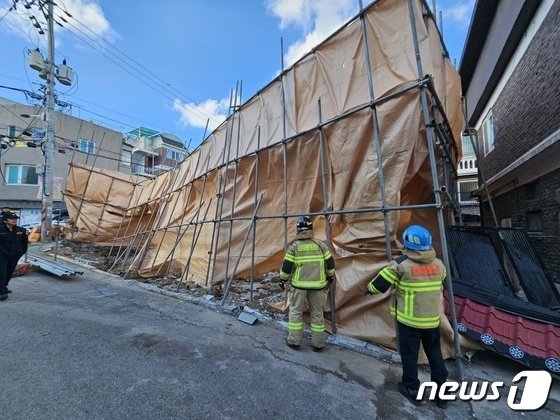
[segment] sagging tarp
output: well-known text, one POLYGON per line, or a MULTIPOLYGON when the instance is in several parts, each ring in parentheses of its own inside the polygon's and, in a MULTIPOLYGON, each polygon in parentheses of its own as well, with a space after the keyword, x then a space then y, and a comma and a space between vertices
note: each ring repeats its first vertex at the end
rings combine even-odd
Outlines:
MULTIPOLYGON (((336 306, 338 332, 396 349, 394 322, 387 313, 393 299, 389 294, 375 297, 364 296, 365 285, 388 262, 387 233, 393 257, 399 254, 399 235, 410 222, 425 224, 433 231, 435 243, 439 245, 433 181, 420 94, 423 90, 431 101, 436 93, 447 117, 450 142, 461 132, 460 79, 444 52, 434 21, 423 14, 424 2, 413 0, 413 14, 417 33, 413 34, 407 0, 377 1, 245 103, 205 140, 178 168, 141 184, 114 176, 115 182, 103 172, 73 165, 65 192, 69 211, 78 231, 73 239, 105 245, 127 245, 134 241, 140 249, 134 262, 141 276, 153 276, 174 261, 188 274, 188 280, 203 286, 218 284, 231 277, 234 265, 239 264, 235 277, 245 278, 279 269, 287 242, 295 237, 295 219, 301 214, 312 214, 317 236, 333 245, 337 267, 336 306), (248 244, 241 250, 259 195, 263 194, 248 244), (415 48, 416 35, 423 74, 419 74, 415 48), (424 76, 428 74, 434 89, 428 93, 424 76)), ((446 340, 444 356, 452 356, 451 326, 445 321, 442 326, 446 340)), ((450 147, 453 166, 460 157, 460 149, 450 147)), ((441 124, 443 115, 433 114, 429 118, 441 124)), ((438 164, 442 155, 441 146, 435 150, 438 164)), ((437 167, 438 176, 442 178, 442 167, 437 167)))

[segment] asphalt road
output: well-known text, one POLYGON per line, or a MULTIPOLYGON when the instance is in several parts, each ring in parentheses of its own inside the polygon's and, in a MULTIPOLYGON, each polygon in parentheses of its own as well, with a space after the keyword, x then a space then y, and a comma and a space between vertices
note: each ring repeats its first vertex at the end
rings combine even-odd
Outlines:
POLYGON ((558 411, 547 409, 525 415, 512 412, 503 400, 496 402, 457 402, 444 411, 429 402, 418 408, 403 399, 395 389, 401 373, 399 364, 390 364, 356 352, 331 345, 322 353, 312 352, 308 341, 298 352, 285 345, 285 332, 259 321, 253 326, 238 321, 235 317, 173 297, 151 292, 137 283, 86 270, 83 276, 65 279, 34 271, 12 281, 10 288, 14 291, 7 300, 0 303, 0 419, 306 419, 501 418, 558 418, 558 411))

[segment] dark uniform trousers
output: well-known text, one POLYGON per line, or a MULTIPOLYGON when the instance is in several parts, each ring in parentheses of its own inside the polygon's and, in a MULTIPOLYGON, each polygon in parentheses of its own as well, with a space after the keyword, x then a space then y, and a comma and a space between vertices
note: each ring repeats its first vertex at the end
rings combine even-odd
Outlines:
POLYGON ((4 291, 7 287, 10 280, 17 266, 20 257, 0 257, 0 292, 4 291))
POLYGON ((448 372, 443 361, 440 345, 440 335, 439 328, 423 329, 409 327, 397 321, 398 329, 398 339, 403 371, 402 382, 411 389, 415 391, 419 389, 420 383, 418 377, 418 368, 417 364, 420 342, 422 342, 423 347, 429 362, 431 373, 431 381, 441 385, 447 380, 448 372))

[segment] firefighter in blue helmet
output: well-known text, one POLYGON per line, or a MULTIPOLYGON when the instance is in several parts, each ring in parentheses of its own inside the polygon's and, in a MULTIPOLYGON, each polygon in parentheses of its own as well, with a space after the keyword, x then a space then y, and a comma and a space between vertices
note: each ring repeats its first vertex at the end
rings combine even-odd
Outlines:
MULTIPOLYGON (((438 259, 432 246, 432 238, 430 232, 422 226, 412 225, 403 232, 404 255, 391 262, 368 284, 367 293, 376 294, 386 292, 391 286, 395 286, 396 303, 391 309, 391 313, 396 319, 399 350, 402 361, 402 381, 398 385, 399 392, 415 405, 422 404, 417 398, 419 385, 417 360, 421 341, 429 362, 431 371, 431 380, 439 385, 446 381, 448 373, 441 354, 439 325, 440 321, 440 310, 442 303, 442 285, 447 275, 445 265, 438 259)), ((437 399, 436 403, 441 409, 446 407, 446 401, 437 399)))
POLYGON ((295 240, 290 244, 286 253, 280 273, 280 287, 284 290, 284 283, 289 280, 292 286, 289 292, 290 304, 287 342, 289 346, 296 348, 300 345, 303 329, 303 311, 306 298, 310 309, 312 341, 312 346, 315 351, 321 351, 324 347, 324 333, 325 329, 323 313, 323 307, 326 301, 326 290, 332 283, 335 270, 334 260, 326 244, 313 237, 313 226, 309 217, 301 216, 296 223, 297 233, 295 240))

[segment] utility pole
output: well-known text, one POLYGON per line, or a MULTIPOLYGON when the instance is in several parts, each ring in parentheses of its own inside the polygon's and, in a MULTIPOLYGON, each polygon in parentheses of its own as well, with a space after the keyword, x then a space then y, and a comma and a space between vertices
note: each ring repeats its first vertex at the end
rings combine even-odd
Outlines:
MULTIPOLYGON (((46 137, 42 145, 42 151, 44 155, 43 184, 41 215, 41 243, 47 243, 52 242, 53 187, 54 153, 54 133, 55 79, 64 85, 71 86, 73 77, 73 69, 66 65, 66 60, 60 65, 55 65, 54 12, 55 4, 53 0, 39 0, 37 6, 47 21, 47 41, 48 55, 46 61, 38 48, 28 51, 28 62, 30 67, 39 72, 39 77, 46 79, 46 91, 44 120, 46 124, 46 137)), ((38 29, 39 34, 43 35, 44 31, 35 17, 31 16, 34 27, 38 29)), ((31 6, 32 2, 27 6, 31 6)))
POLYGON ((54 99, 55 87, 54 40, 54 7, 53 0, 46 0, 47 6, 48 49, 47 74, 46 111, 46 140, 44 146, 44 156, 45 160, 44 169, 41 221, 41 243, 48 243, 52 241, 52 221, 53 199, 53 175, 54 153, 54 118, 53 118, 55 98, 54 99))

